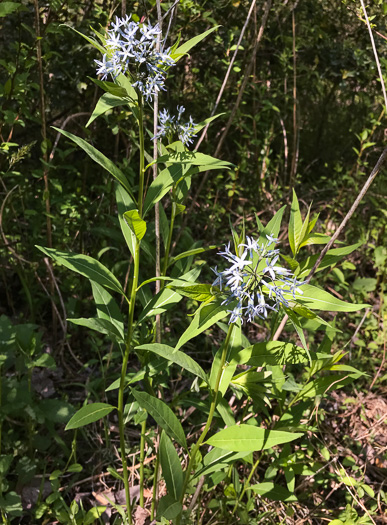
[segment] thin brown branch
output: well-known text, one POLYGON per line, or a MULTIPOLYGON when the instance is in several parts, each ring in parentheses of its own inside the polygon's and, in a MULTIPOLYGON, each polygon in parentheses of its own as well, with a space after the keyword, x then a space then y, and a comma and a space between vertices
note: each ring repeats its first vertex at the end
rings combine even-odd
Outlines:
MULTIPOLYGON (((256 3, 256 0, 252 0, 250 8, 240 34, 234 53, 230 62, 216 100, 212 111, 210 117, 214 116, 222 96, 234 63, 238 52, 246 29, 252 12, 254 7, 256 3)), ((198 150, 207 133, 209 125, 208 123, 203 130, 200 137, 197 142, 195 149, 198 150)))
MULTIPOLYGON (((255 62, 258 49, 262 40, 268 17, 272 4, 272 0, 267 0, 265 6, 261 23, 251 56, 250 61, 248 65, 241 85, 239 89, 238 96, 226 125, 216 147, 214 155, 216 157, 218 156, 222 148, 224 141, 227 136, 233 122, 241 101, 249 79, 255 62)), ((200 194, 206 182, 210 172, 208 170, 204 175, 186 213, 179 232, 171 250, 172 253, 187 223, 188 219, 191 215, 193 208, 197 202, 200 194)))

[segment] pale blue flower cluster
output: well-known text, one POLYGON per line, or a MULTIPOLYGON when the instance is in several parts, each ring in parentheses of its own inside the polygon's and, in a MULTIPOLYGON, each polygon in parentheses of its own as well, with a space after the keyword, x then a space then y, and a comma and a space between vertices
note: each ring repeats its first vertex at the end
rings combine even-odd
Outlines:
POLYGON ((189 117, 189 121, 183 124, 181 121, 181 117, 185 110, 184 106, 177 106, 178 115, 172 115, 165 109, 160 111, 159 118, 158 133, 153 138, 153 140, 166 136, 170 139, 176 134, 183 144, 187 145, 193 142, 193 137, 196 137, 195 130, 195 124, 191 116, 189 117))
POLYGON ((226 270, 219 272, 216 267, 212 269, 216 276, 213 286, 219 286, 221 292, 228 292, 227 297, 222 304, 227 304, 237 301, 236 306, 231 310, 230 323, 234 323, 238 320, 251 322, 257 317, 266 320, 269 310, 277 310, 282 306, 289 307, 289 295, 296 301, 298 295, 304 294, 301 287, 306 281, 298 281, 292 272, 278 264, 279 254, 279 249, 269 249, 279 241, 271 235, 266 235, 267 241, 259 242, 250 237, 246 236, 246 243, 238 246, 239 257, 230 251, 230 244, 219 254, 231 264, 226 270), (224 290, 225 286, 229 290, 224 290))
POLYGON ((110 74, 115 79, 120 73, 124 74, 130 70, 130 75, 134 81, 133 86, 138 88, 147 101, 151 98, 164 87, 167 68, 176 64, 169 54, 169 49, 162 51, 156 51, 157 38, 161 31, 158 25, 142 24, 132 21, 130 17, 121 18, 117 17, 108 33, 106 41, 106 52, 103 56, 102 61, 95 60, 98 66, 97 73, 104 81, 110 74))

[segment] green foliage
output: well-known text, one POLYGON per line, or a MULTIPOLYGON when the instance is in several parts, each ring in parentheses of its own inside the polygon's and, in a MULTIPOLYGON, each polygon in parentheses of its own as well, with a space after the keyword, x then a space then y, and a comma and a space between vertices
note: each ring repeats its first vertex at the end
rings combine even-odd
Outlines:
MULTIPOLYGON (((314 523, 330 519, 332 524, 371 523, 387 502, 378 478, 380 457, 363 473, 362 452, 354 428, 345 428, 355 381, 357 400, 371 389, 374 396, 386 378, 380 364, 385 342, 386 252, 385 176, 382 171, 340 239, 346 243, 330 249, 300 298, 285 293, 289 308, 251 325, 235 325, 229 340, 223 337, 232 303, 223 304, 222 290, 210 285, 215 257, 210 251, 231 240, 236 245, 246 242, 246 233, 273 249, 266 235, 280 237, 283 262, 303 281, 357 195, 376 158, 384 133, 381 97, 362 13, 351 2, 303 2, 293 10, 287 4, 272 6, 252 69, 248 70, 262 11, 258 5, 237 53, 236 45, 250 6, 249 2, 180 2, 178 11, 161 2, 177 67, 168 69, 168 93, 159 95, 161 109, 184 104, 196 123, 196 134, 212 123, 199 147, 186 148, 181 142, 160 145, 156 179, 152 179, 153 121, 149 103, 144 106, 145 150, 136 136, 142 105, 129 77, 120 74, 113 82, 92 78, 94 59, 104 52, 105 35, 89 28, 110 27, 110 7, 98 1, 85 6, 72 2, 40 4, 40 36, 35 31, 33 7, 16 2, 1 2, 0 119, 0 172, 3 198, 0 214, 1 293, 0 342, 0 504, 3 522, 90 524, 102 521, 107 507, 115 523, 125 523, 126 509, 108 496, 103 505, 79 495, 80 489, 98 493, 96 477, 102 472, 109 488, 125 483, 116 452, 128 458, 140 451, 140 479, 151 491, 158 460, 168 494, 160 499, 155 516, 159 523, 179 522, 260 523, 301 519, 306 513, 314 523), (155 278, 155 236, 161 235, 162 277, 155 278), (232 56, 235 60, 217 109, 213 106, 232 56), (118 444, 116 406, 125 424, 125 441, 118 444), (271 341, 286 310, 290 316, 279 341, 271 341), (143 157, 146 162, 142 195, 137 167, 143 157), (192 453, 207 419, 211 422, 196 454, 192 453), (49 268, 34 249, 34 244, 54 263, 49 268), (153 215, 157 203, 160 207, 160 234, 153 215), (186 507, 198 488, 194 514, 186 507), (122 382, 125 389, 121 407, 116 398, 122 382), (37 490, 29 504, 24 494, 37 490), (128 369, 118 374, 127 356, 128 369), (93 476, 93 486, 82 482, 93 476), (37 41, 43 57, 36 56, 37 41), (343 405, 339 421, 334 418, 343 405)), ((382 39, 385 5, 367 5, 382 65, 385 61, 382 39)), ((156 12, 153 2, 133 6, 135 20, 156 12)), ((377 422, 361 446, 375 450, 377 422)))

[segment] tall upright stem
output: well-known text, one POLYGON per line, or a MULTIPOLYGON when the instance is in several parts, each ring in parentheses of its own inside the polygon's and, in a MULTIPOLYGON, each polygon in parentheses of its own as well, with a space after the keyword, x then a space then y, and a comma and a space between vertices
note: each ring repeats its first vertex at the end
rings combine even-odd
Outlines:
MULTIPOLYGON (((119 391, 118 394, 118 415, 120 440, 121 458, 122 462, 126 503, 127 507, 128 523, 132 525, 131 507, 130 496, 128 471, 125 448, 124 419, 124 393, 129 356, 130 354, 133 331, 134 312, 136 299, 136 293, 138 285, 140 260, 140 240, 136 238, 134 258, 134 267, 128 317, 128 325, 125 346, 125 350, 122 364, 119 391)), ((144 142, 143 113, 142 96, 138 92, 139 110, 139 120, 138 118, 139 130, 140 158, 139 167, 139 180, 138 209, 140 216, 142 215, 143 205, 144 179, 144 142)))
POLYGON ((143 207, 144 187, 144 139, 143 114, 143 103, 142 96, 140 92, 138 92, 139 116, 138 122, 139 126, 139 135, 140 155, 139 178, 138 210, 139 215, 142 216, 143 207))
POLYGON ((173 200, 172 205, 172 210, 170 224, 169 231, 165 253, 163 268, 162 275, 165 276, 167 271, 168 266, 169 256, 171 245, 173 233, 175 217, 176 217, 176 204, 173 200))
MULTIPOLYGON (((224 366, 225 365, 228 349, 234 326, 233 322, 229 327, 223 349, 216 379, 209 413, 205 427, 191 453, 189 462, 186 471, 180 502, 183 502, 185 493, 190 479, 192 467, 197 453, 207 434, 210 429, 215 411, 217 399, 224 366)), ((177 525, 180 525, 181 516, 181 512, 177 519, 177 525)))

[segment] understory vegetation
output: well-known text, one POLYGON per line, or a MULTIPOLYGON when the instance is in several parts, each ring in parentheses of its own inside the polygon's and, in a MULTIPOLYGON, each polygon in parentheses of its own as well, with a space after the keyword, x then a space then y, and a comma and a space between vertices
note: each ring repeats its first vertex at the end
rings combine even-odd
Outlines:
POLYGON ((315 1, 197 0, 130 2, 126 0, 22 0, 0 3, 0 293, 0 514, 4 524, 126 524, 132 525, 382 524, 387 522, 386 277, 387 272, 386 133, 387 3, 345 0, 315 1))

